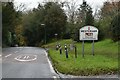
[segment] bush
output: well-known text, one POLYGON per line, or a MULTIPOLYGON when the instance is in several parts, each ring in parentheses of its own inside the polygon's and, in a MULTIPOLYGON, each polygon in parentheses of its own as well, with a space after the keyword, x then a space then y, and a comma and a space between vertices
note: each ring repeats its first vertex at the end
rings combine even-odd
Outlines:
POLYGON ((120 13, 114 17, 111 23, 111 37, 114 42, 118 41, 120 37, 120 31, 119 33, 120 29, 120 21, 119 23, 120 19, 120 13))

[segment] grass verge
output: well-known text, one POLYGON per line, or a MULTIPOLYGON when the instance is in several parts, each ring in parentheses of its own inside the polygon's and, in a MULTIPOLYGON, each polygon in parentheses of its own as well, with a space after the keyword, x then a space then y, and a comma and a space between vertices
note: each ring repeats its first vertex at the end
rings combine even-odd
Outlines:
POLYGON ((69 50, 68 54, 69 52, 69 57, 70 58, 66 59, 64 49, 64 44, 69 44, 67 45, 71 44, 72 41, 70 40, 64 40, 58 41, 63 47, 62 49, 63 51, 61 55, 60 56, 59 49, 57 52, 55 49, 56 42, 52 43, 51 43, 47 45, 46 46, 50 48, 49 55, 52 61, 54 68, 55 68, 60 72, 65 74, 80 75, 85 76, 90 75, 94 75, 111 74, 116 74, 118 70, 118 57, 117 59, 118 55, 117 56, 118 52, 118 44, 113 42, 112 41, 108 39, 109 40, 106 40, 98 42, 95 43, 95 56, 92 56, 91 52, 92 48, 92 44, 90 43, 86 43, 85 41, 85 56, 83 59, 82 54, 82 45, 81 41, 80 43, 75 43, 75 44, 77 47, 77 51, 78 57, 76 58, 75 59, 74 50, 70 50, 69 48, 68 52, 69 50))

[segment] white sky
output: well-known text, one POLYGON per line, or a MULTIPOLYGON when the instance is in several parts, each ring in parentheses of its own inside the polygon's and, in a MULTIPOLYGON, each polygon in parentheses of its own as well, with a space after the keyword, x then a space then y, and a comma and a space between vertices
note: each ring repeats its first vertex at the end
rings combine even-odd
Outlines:
MULTIPOLYGON (((37 8, 38 4, 39 3, 43 3, 44 1, 48 1, 46 0, 14 0, 15 6, 19 6, 21 3, 25 4, 26 9, 28 10, 33 8, 37 8)), ((108 0, 86 0, 89 5, 93 8, 93 12, 94 11, 96 10, 94 9, 101 8, 104 2, 108 0)), ((74 0, 74 1, 77 1, 77 4, 80 4, 78 5, 82 4, 83 0, 74 0)), ((67 2, 72 1, 73 1, 73 0, 59 0, 62 1, 69 1, 67 2)))

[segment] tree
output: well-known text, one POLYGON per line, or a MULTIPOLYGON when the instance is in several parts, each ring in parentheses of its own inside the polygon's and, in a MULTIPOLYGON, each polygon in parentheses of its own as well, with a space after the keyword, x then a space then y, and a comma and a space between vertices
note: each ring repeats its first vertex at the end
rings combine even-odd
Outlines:
POLYGON ((120 12, 118 15, 117 14, 113 20, 112 19, 111 26, 111 30, 112 34, 111 32, 112 38, 112 40, 116 42, 117 41, 119 41, 120 37, 120 21, 119 23, 120 19, 120 12))
POLYGON ((36 14, 34 11, 30 11, 26 14, 23 14, 23 35, 26 39, 26 44, 29 46, 35 46, 35 44, 39 41, 40 41, 42 36, 37 36, 43 32, 42 30, 44 30, 39 28, 40 27, 40 23, 41 23, 40 21, 38 25, 38 20, 37 19, 42 16, 36 17, 35 18, 36 14))
POLYGON ((16 10, 14 8, 13 2, 8 2, 6 3, 2 3, 2 23, 3 25, 2 30, 3 28, 2 33, 2 37, 3 45, 5 45, 10 46, 15 44, 13 40, 13 35, 15 34, 14 29, 17 24, 17 16, 18 18, 16 10))
POLYGON ((40 44, 44 44, 43 43, 45 40, 44 36, 45 38, 46 36, 46 40, 47 42, 54 38, 55 38, 55 34, 57 33, 58 34, 58 38, 61 38, 63 35, 66 29, 65 25, 66 25, 67 18, 63 10, 63 8, 62 10, 60 4, 52 2, 47 2, 43 7, 40 3, 38 6, 38 8, 34 9, 31 11, 30 11, 26 14, 25 14, 23 23, 24 29, 24 36, 26 37, 27 41, 27 45, 32 46, 38 46, 39 42, 40 44), (40 24, 45 24, 44 26, 40 24))
POLYGON ((78 26, 74 28, 74 32, 72 33, 76 33, 74 35, 74 40, 80 41, 79 40, 79 29, 84 26, 89 25, 94 25, 94 18, 92 14, 92 8, 88 5, 86 1, 84 0, 83 2, 78 9, 77 18, 76 25, 74 26, 78 26))
POLYGON ((66 1, 62 2, 61 4, 67 16, 67 20, 66 31, 64 39, 65 38, 72 38, 73 39, 76 27, 77 17, 77 9, 78 5, 77 0, 73 0, 68 2, 66 1))
POLYGON ((82 27, 86 25, 93 25, 94 19, 92 13, 92 8, 88 5, 86 1, 84 0, 82 5, 80 5, 80 7, 78 9, 78 19, 77 24, 78 22, 81 26, 82 27))
POLYGON ((61 3, 63 8, 65 7, 65 9, 64 9, 68 19, 68 22, 72 23, 73 25, 76 21, 77 9, 78 5, 77 0, 73 0, 69 2, 67 2, 65 1, 61 3))
POLYGON ((92 14, 92 8, 88 8, 88 10, 86 14, 85 23, 85 25, 89 25, 93 26, 94 24, 94 18, 92 14))
POLYGON ((47 35, 49 39, 54 38, 54 34, 57 33, 59 37, 62 37, 64 32, 65 32, 66 28, 65 27, 67 19, 66 15, 63 10, 62 8, 61 10, 60 4, 51 2, 47 3, 46 2, 45 9, 46 14, 45 17, 45 22, 48 34, 47 32, 47 35))
POLYGON ((16 43, 20 46, 25 46, 26 44, 26 40, 24 36, 23 35, 23 26, 21 25, 19 25, 15 27, 16 40, 16 43))
POLYGON ((120 1, 116 2, 118 1, 113 1, 109 2, 111 1, 106 1, 101 9, 100 16, 99 20, 100 26, 101 27, 104 34, 105 38, 111 38, 111 32, 110 25, 111 27, 111 22, 113 19, 118 13, 119 10, 120 12, 120 4, 119 6, 120 2, 120 1))

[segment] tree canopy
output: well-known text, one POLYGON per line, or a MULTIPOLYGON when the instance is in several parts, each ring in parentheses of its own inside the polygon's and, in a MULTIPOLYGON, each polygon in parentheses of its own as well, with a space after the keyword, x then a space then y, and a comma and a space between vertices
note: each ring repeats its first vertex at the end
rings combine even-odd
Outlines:
POLYGON ((119 14, 115 16, 115 19, 114 17, 111 23, 111 29, 112 33, 111 34, 112 36, 111 37, 113 41, 118 41, 120 38, 120 21, 119 23, 120 19, 120 14, 119 14))
POLYGON ((24 45, 31 46, 40 46, 53 40, 57 40, 54 38, 60 39, 67 38, 67 39, 71 38, 74 40, 79 41, 79 30, 81 27, 89 25, 97 27, 99 30, 99 40, 110 38, 114 41, 118 41, 119 39, 119 23, 120 5, 120 1, 116 2, 112 1, 106 1, 102 7, 93 14, 92 7, 86 2, 88 1, 83 0, 83 3, 81 4, 77 7, 76 2, 75 3, 74 0, 70 3, 66 2, 52 1, 54 2, 46 2, 43 4, 39 4, 38 7, 28 11, 19 11, 20 8, 25 9, 24 6, 21 6, 17 8, 16 9, 13 3, 13 2, 2 3, 2 22, 3 26, 2 31, 2 38, 3 46, 12 46, 16 44, 17 44, 20 46, 26 46, 24 45), (64 9, 66 8, 67 10, 64 9))
POLYGON ((14 29, 17 24, 19 21, 17 20, 18 16, 18 12, 14 9, 14 4, 12 2, 8 2, 6 3, 2 3, 2 27, 3 25, 2 30, 2 36, 3 34, 2 39, 4 45, 9 45, 10 47, 13 43, 14 45, 14 40, 15 36, 12 36, 15 34, 14 29))
POLYGON ((66 15, 61 7, 58 3, 50 2, 47 3, 43 6, 39 4, 38 8, 36 9, 35 9, 28 14, 26 14, 26 16, 24 24, 24 35, 25 35, 27 39, 27 43, 28 45, 32 45, 35 46, 33 45, 40 43, 38 42, 44 43, 45 39, 44 37, 46 37, 46 39, 47 43, 50 39, 55 38, 55 34, 57 33, 60 39, 60 37, 62 37, 63 32, 64 34, 65 28, 65 27, 67 19, 66 15), (45 25, 40 25, 43 24, 45 25), (29 17, 30 16, 32 17, 29 17))

